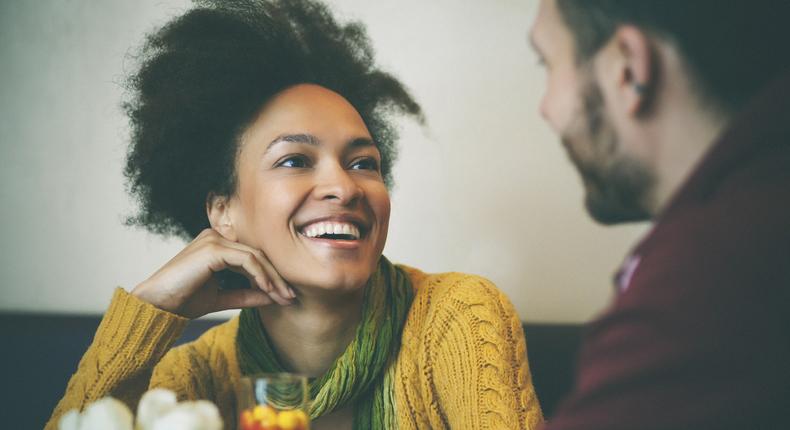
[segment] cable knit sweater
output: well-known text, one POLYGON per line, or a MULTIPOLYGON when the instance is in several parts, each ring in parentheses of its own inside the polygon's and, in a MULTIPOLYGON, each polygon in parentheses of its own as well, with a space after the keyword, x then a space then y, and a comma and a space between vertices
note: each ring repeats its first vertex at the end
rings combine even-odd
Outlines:
MULTIPOLYGON (((483 278, 459 273, 427 274, 411 268, 401 266, 409 275, 415 291, 415 297, 404 326, 401 349, 396 361, 395 393, 399 426, 404 429, 535 429, 542 420, 542 414, 534 391, 526 358, 526 346, 520 321, 508 299, 491 283, 483 278)), ((171 348, 188 321, 142 301, 118 288, 91 344, 81 361, 45 430, 56 429, 59 417, 71 408, 81 408, 105 395, 112 395, 134 408, 143 392, 149 388, 164 387, 175 391, 181 399, 208 399, 217 404, 229 430, 236 426, 235 383, 240 376, 235 343, 238 326, 238 317, 212 328, 195 341, 175 348, 171 348)))

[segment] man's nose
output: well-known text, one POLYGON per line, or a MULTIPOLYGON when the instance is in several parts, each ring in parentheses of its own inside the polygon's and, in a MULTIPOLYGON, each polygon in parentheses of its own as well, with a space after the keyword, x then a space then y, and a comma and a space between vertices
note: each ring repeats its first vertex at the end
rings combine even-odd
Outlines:
POLYGON ((549 115, 548 98, 545 93, 541 99, 539 106, 539 110, 540 114, 546 122, 549 122, 549 115))

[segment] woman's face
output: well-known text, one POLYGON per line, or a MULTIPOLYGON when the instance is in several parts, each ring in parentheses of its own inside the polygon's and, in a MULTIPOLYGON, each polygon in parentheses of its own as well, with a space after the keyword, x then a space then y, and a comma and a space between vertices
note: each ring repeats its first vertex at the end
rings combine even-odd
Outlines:
POLYGON ((237 158, 238 189, 228 203, 228 214, 237 241, 262 250, 285 280, 296 287, 351 291, 364 285, 376 267, 386 241, 390 211, 389 195, 380 170, 381 155, 360 115, 350 103, 337 93, 317 85, 301 84, 283 91, 267 103, 258 117, 244 133, 237 158))

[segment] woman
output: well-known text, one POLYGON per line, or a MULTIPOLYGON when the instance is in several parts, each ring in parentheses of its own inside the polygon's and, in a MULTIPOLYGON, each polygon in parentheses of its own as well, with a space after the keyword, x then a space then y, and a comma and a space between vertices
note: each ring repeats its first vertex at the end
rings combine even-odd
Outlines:
POLYGON ((542 416, 531 384, 520 322, 508 300, 488 280, 457 273, 433 275, 393 264, 382 256, 390 213, 389 188, 395 136, 388 120, 394 112, 420 117, 420 108, 395 78, 375 68, 363 28, 359 24, 338 25, 323 6, 308 0, 236 1, 205 1, 150 36, 143 50, 142 66, 131 82, 136 98, 126 106, 134 131, 126 169, 132 194, 140 200, 141 212, 132 222, 157 232, 193 239, 178 255, 128 293, 120 288, 47 427, 52 429, 62 413, 110 394, 134 407, 147 387, 167 387, 183 398, 206 398, 217 404, 229 429, 235 428, 237 413, 234 394, 240 376, 261 372, 290 371, 311 376, 313 428, 535 428, 542 416), (231 307, 243 309, 239 317, 212 329, 193 343, 170 349, 189 319, 231 307), (224 274, 228 269, 247 278, 248 288, 239 288, 224 274))

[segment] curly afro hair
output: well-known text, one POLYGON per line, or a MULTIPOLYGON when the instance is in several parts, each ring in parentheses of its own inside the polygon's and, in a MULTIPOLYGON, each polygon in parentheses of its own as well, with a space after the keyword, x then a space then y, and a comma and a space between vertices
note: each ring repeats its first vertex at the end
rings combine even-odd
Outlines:
POLYGON ((194 7, 147 36, 139 56, 140 68, 126 81, 133 98, 123 106, 130 119, 131 139, 124 172, 129 193, 138 201, 140 212, 127 220, 127 224, 141 226, 155 233, 190 239, 209 226, 204 205, 209 194, 228 196, 236 191, 235 163, 240 135, 251 123, 266 101, 283 90, 300 83, 317 84, 339 93, 351 103, 362 117, 382 155, 382 171, 386 184, 391 185, 391 170, 395 155, 396 134, 391 121, 392 114, 409 115, 422 122, 422 110, 399 81, 374 66, 373 50, 360 23, 338 24, 325 5, 309 0, 196 0, 194 7))

